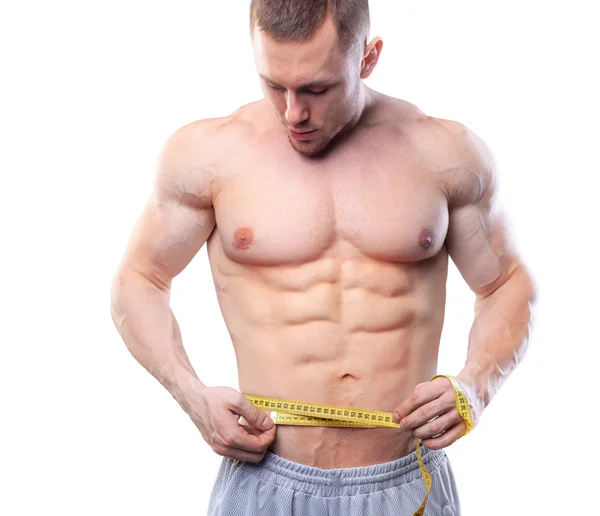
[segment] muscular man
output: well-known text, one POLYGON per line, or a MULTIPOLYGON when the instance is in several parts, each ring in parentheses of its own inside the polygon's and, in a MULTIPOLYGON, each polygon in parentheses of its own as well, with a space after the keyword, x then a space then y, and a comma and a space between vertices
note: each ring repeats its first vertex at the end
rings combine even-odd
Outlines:
POLYGON ((443 449, 465 434, 465 424, 457 412, 452 384, 445 377, 428 381, 435 374, 444 313, 449 255, 476 296, 475 315, 463 369, 455 373, 468 396, 475 421, 525 352, 534 287, 505 229, 495 194, 496 172, 490 151, 478 137, 460 123, 428 116, 412 104, 369 89, 363 82, 374 71, 382 50, 381 38, 369 39, 368 0, 253 0, 251 7, 252 43, 265 97, 223 118, 197 121, 179 129, 168 139, 160 155, 154 191, 139 220, 112 286, 112 319, 133 356, 165 386, 191 418, 214 451, 224 457, 208 508, 212 515, 413 514, 426 490, 415 457, 415 438, 422 439, 423 459, 434 480, 426 514, 460 514, 459 501, 450 465, 443 449), (240 389, 204 386, 188 360, 169 300, 171 283, 206 242, 220 308, 236 351, 240 389), (372 429, 277 426, 245 398, 248 394, 393 412, 401 429, 372 429))

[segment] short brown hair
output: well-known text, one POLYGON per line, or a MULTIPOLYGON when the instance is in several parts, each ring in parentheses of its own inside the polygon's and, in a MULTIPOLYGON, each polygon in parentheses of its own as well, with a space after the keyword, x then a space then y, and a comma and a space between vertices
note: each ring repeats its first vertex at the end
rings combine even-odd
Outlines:
POLYGON ((347 52, 358 43, 366 44, 370 25, 368 0, 252 0, 250 10, 250 27, 252 35, 255 26, 264 31, 277 41, 291 41, 307 39, 323 24, 328 14, 331 15, 336 28, 342 52, 347 52))

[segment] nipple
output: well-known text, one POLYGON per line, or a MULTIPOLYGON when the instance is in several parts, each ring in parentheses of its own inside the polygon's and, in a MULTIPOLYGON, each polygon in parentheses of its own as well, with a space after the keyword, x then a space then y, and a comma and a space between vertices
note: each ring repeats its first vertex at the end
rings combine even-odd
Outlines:
POLYGON ((237 250, 248 250, 252 245, 254 241, 254 235, 253 230, 247 227, 243 227, 236 230, 233 237, 233 247, 237 250))
POLYGON ((428 250, 432 248, 435 244, 435 234, 432 230, 428 229, 422 229, 419 236, 419 244, 423 249, 428 250))

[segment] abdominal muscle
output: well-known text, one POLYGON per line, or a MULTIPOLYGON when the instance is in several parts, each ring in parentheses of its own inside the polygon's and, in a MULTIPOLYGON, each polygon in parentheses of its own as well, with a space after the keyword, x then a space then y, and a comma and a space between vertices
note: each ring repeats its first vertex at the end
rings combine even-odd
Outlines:
MULTIPOLYGON (((241 393, 390 412, 411 393, 413 386, 435 373, 435 359, 430 361, 417 357, 415 351, 421 340, 414 332, 390 332, 386 335, 345 336, 348 343, 346 350, 334 356, 318 358, 319 350, 325 350, 336 338, 327 339, 326 335, 336 333, 333 323, 327 332, 323 323, 315 323, 313 329, 295 328, 291 331, 283 331, 279 339, 263 337, 260 353, 255 343, 252 350, 247 344, 255 339, 236 344, 241 393), (310 338, 320 325, 320 339, 310 338)), ((414 450, 415 444, 412 434, 401 429, 377 429, 293 426, 278 425, 275 440, 271 447, 271 452, 293 461, 326 469, 361 466, 385 462, 404 456, 414 450)))
MULTIPOLYGON (((382 264, 378 275, 376 266, 364 282, 332 281, 322 272, 333 264, 296 269, 293 273, 281 267, 253 268, 251 274, 245 266, 231 262, 223 254, 216 259, 214 254, 211 261, 219 303, 233 342, 237 360, 240 390, 243 394, 264 396, 390 412, 411 394, 416 384, 428 380, 436 371, 445 300, 445 275, 447 263, 445 257, 425 261, 421 264, 382 264), (394 275, 399 288, 393 290, 394 275)), ((404 456, 416 449, 412 433, 399 429, 378 429, 311 427, 279 425, 270 451, 292 461, 325 469, 364 466, 390 461, 404 456)))

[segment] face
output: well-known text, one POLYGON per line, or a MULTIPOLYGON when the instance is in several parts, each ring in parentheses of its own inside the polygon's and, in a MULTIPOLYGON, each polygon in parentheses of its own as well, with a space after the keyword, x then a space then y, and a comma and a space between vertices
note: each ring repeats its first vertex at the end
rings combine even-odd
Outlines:
POLYGON ((260 30, 255 28, 253 46, 256 63, 264 93, 285 128, 290 143, 296 151, 306 156, 315 156, 324 151, 338 134, 355 120, 361 108, 361 74, 362 54, 356 51, 343 54, 338 48, 338 41, 334 24, 328 19, 309 39, 300 41, 278 42, 260 30))

